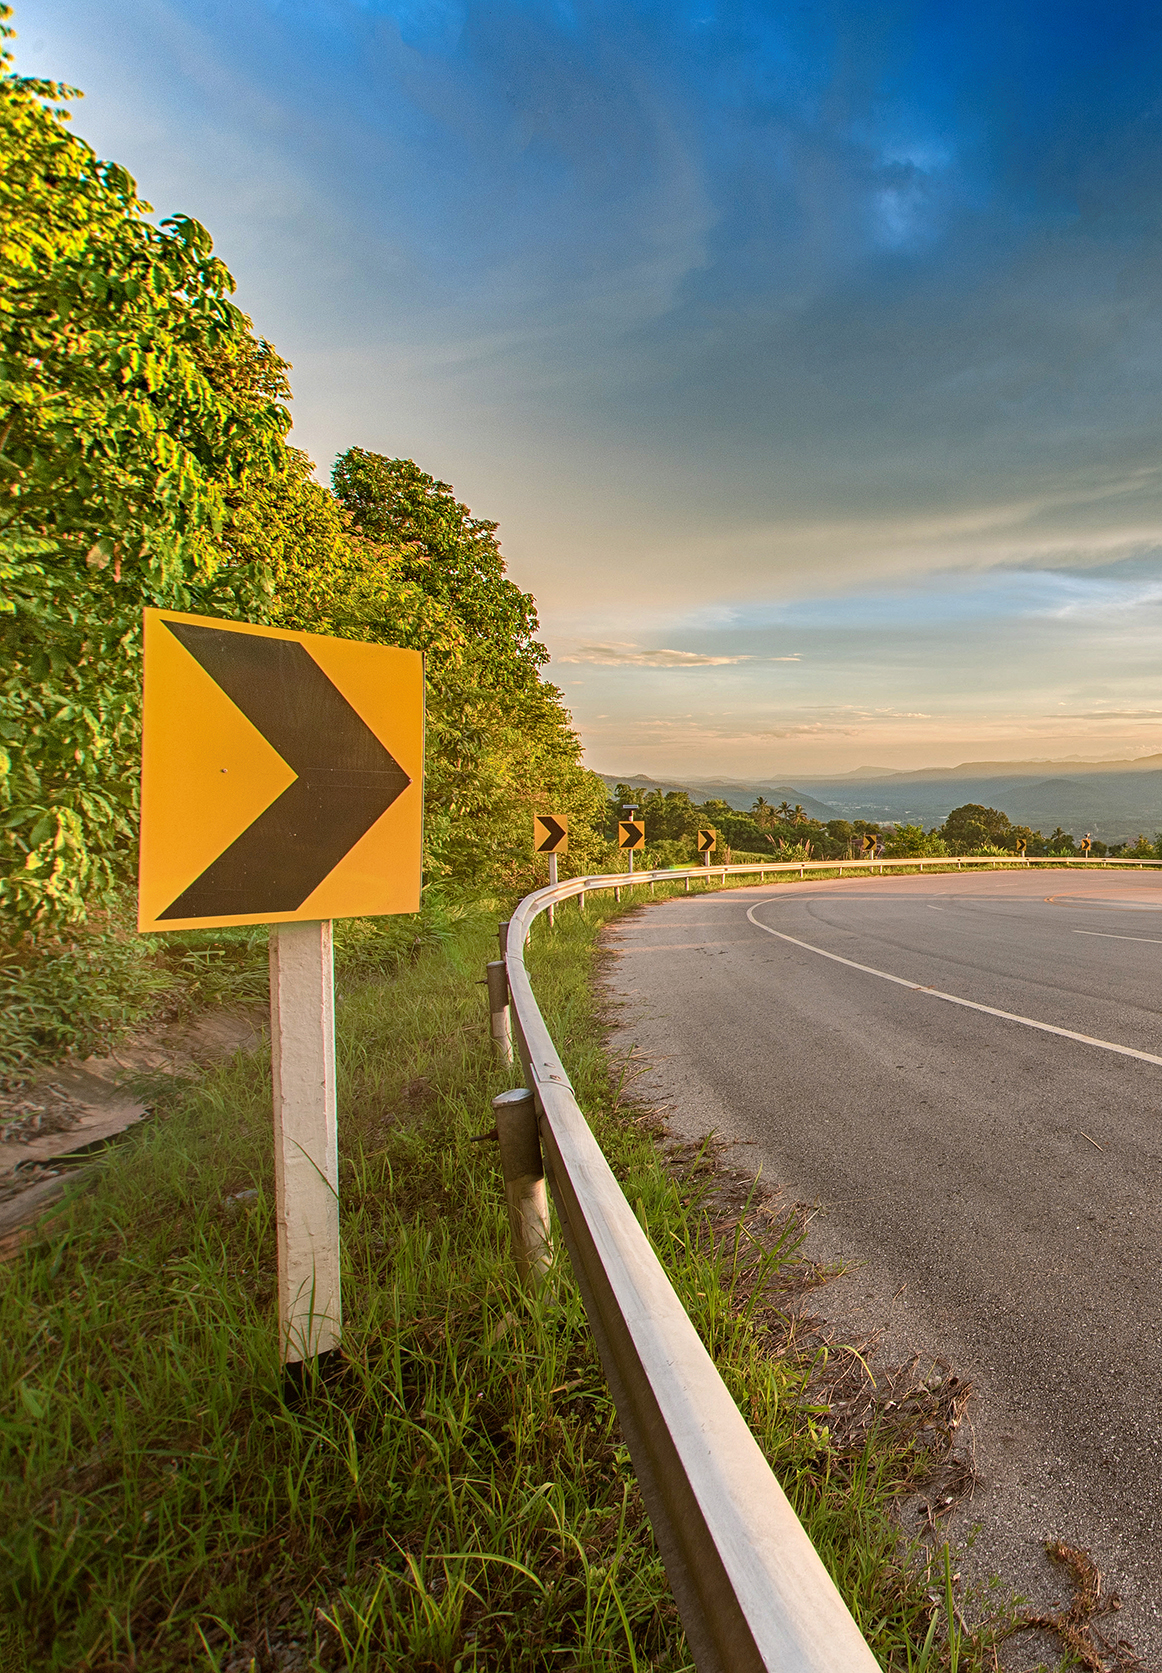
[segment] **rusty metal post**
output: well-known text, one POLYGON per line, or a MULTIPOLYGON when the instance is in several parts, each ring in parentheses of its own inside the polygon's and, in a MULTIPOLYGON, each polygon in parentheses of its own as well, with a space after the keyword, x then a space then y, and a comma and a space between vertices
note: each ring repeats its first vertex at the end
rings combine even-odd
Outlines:
POLYGON ((549 1208, 534 1096, 527 1088, 518 1088, 500 1094, 492 1100, 502 1165, 515 1264, 522 1283, 539 1290, 552 1263, 549 1208))
POLYGON ((494 1050, 497 1060, 508 1067, 514 1061, 506 968, 503 960, 489 961, 486 967, 490 1017, 490 1031, 494 1050))

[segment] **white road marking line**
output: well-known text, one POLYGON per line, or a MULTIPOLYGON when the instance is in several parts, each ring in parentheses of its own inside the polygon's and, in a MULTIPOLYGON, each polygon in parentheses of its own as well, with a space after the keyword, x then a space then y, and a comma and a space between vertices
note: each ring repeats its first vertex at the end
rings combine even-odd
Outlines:
POLYGON ((611 949, 620 952, 630 952, 683 950, 726 945, 744 945, 745 943, 738 940, 725 941, 709 940, 695 943, 660 944, 638 943, 611 943, 611 949))
POLYGON ((1113 932, 1098 932, 1079 929, 1075 929, 1071 932, 1080 934, 1141 942, 1148 942, 1152 944, 1162 944, 1162 938, 1127 936, 1117 934, 1113 932))
POLYGON ((1162 1066, 1162 1057, 999 1009, 944 992, 856 962, 776 930, 756 919, 753 915, 757 907, 748 911, 747 918, 758 928, 778 938, 848 967, 943 1001, 1118 1054, 1162 1066))
POLYGON ((1141 900, 1115 900, 1112 896, 1100 897, 1061 895, 1043 897, 1046 903, 1059 904, 1077 909, 1095 908, 1105 910, 1138 911, 1162 912, 1162 902, 1141 900))

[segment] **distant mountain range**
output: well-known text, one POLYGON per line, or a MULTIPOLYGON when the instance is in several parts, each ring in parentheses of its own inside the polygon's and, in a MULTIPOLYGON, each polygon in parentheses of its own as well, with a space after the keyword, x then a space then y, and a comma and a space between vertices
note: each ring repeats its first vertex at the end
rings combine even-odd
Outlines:
POLYGON ((760 795, 776 805, 783 800, 801 805, 810 817, 824 821, 845 816, 829 805, 790 785, 757 784, 746 781, 717 779, 707 780, 691 779, 681 782, 674 780, 657 780, 645 775, 621 775, 599 774, 611 791, 620 783, 625 783, 636 789, 686 792, 696 802, 714 799, 724 800, 735 810, 748 810, 760 795))
POLYGON ((1090 760, 1077 757, 1058 759, 1040 758, 1021 761, 989 761, 965 762, 953 767, 935 767, 903 771, 876 767, 859 768, 842 775, 800 775, 801 783, 826 784, 890 780, 894 783, 948 780, 989 780, 1003 778, 1037 778, 1102 774, 1146 773, 1162 770, 1162 753, 1147 756, 1131 759, 1090 760))
POLYGON ((951 809, 971 801, 1003 810, 1012 821, 1049 834, 1057 825, 1079 837, 1087 832, 1108 842, 1131 840, 1141 832, 1152 838, 1162 827, 1162 754, 1131 761, 1045 761, 965 763, 958 767, 899 772, 873 768, 830 778, 805 775, 795 784, 721 779, 656 780, 644 775, 600 775, 611 790, 620 781, 645 789, 686 790, 696 802, 718 797, 737 809, 748 809, 759 795, 776 805, 783 800, 801 804, 811 817, 825 821, 835 818, 932 824, 941 823, 951 809))

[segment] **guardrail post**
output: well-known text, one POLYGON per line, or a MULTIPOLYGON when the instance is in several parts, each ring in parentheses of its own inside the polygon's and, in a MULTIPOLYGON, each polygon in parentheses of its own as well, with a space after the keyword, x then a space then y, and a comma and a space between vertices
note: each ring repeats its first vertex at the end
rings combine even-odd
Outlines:
POLYGON ((690 891, 690 883, 691 881, 689 873, 687 873, 684 880, 685 884, 685 891, 688 895, 690 891))
POLYGON ((498 930, 498 935, 501 958, 503 960, 507 958, 507 938, 510 922, 507 920, 500 923, 498 930))
POLYGON ((514 1259, 521 1282, 536 1290, 541 1286, 552 1261, 549 1208, 534 1096, 527 1088, 516 1088, 500 1094, 492 1100, 498 1138, 510 1224, 514 1259))
POLYGON ((507 976, 504 960, 489 961, 486 967, 490 1017, 490 1031, 495 1055, 503 1065, 510 1065, 514 1062, 507 976))

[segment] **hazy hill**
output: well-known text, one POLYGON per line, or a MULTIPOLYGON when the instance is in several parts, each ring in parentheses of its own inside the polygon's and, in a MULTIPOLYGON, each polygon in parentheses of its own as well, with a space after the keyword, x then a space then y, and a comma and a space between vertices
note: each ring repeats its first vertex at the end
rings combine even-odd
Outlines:
POLYGON ((1074 757, 1059 759, 1040 758, 1020 761, 965 762, 953 767, 932 767, 905 771, 873 767, 859 768, 841 775, 799 775, 800 782, 814 785, 891 780, 895 784, 931 781, 956 781, 1054 777, 1063 773, 1070 778, 1100 774, 1136 774, 1162 771, 1162 753, 1129 760, 1090 760, 1074 757))
POLYGON ((645 775, 601 775, 611 790, 620 781, 648 789, 685 790, 696 802, 716 797, 743 811, 760 795, 775 805, 782 801, 801 804, 812 817, 825 821, 836 818, 940 824, 952 808, 971 802, 1002 809, 1012 821, 1049 834, 1058 825, 1078 838, 1087 832, 1108 842, 1134 839, 1141 831, 1151 839, 1162 829, 1162 755, 1131 762, 1044 761, 965 764, 958 768, 889 773, 872 768, 866 776, 800 777, 797 784, 718 779, 657 780, 645 775))
POLYGON ((760 795, 775 805, 784 800, 802 806, 809 816, 824 822, 844 816, 828 804, 789 784, 775 785, 720 779, 658 780, 642 774, 630 775, 599 774, 611 792, 618 783, 626 783, 636 789, 659 790, 663 792, 685 791, 695 803, 711 799, 723 800, 736 810, 747 811, 760 795))
POLYGON ((1057 825, 1079 837, 1086 831, 1110 843, 1135 838, 1140 831, 1152 839, 1162 827, 1162 770, 1126 768, 1116 771, 1070 770, 1067 776, 1060 773, 1053 775, 1044 772, 965 777, 900 775, 891 779, 811 781, 817 795, 821 790, 844 817, 939 824, 953 807, 973 802, 1002 809, 1013 822, 1041 830, 1047 836, 1057 825))

